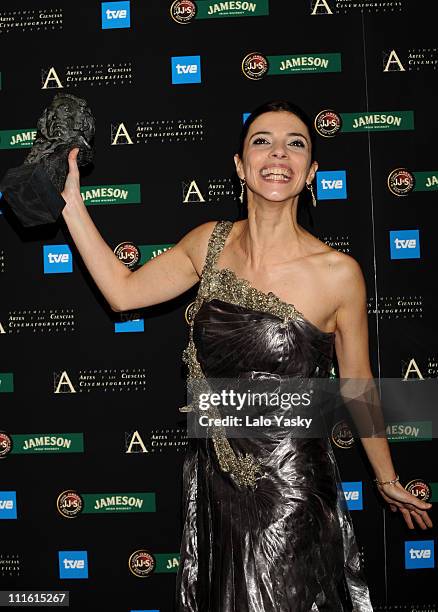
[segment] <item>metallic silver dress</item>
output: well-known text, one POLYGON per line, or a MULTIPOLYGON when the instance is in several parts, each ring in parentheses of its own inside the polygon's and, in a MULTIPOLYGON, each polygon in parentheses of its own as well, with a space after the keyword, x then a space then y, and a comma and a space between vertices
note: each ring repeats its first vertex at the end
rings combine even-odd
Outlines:
MULTIPOLYGON (((286 434, 280 439, 276 436, 257 439, 227 438, 220 429, 210 439, 191 439, 183 470, 183 500, 184 522, 179 570, 177 575, 176 612, 317 612, 372 611, 368 589, 363 577, 352 523, 340 484, 341 480, 329 438, 296 438, 286 434)), ((189 381, 198 378, 238 377, 241 373, 264 372, 283 376, 328 377, 332 364, 335 333, 325 333, 310 322, 290 304, 285 303, 274 294, 260 291, 228 269, 218 269, 215 264, 233 224, 229 221, 218 221, 210 237, 206 259, 197 297, 192 310, 189 343, 182 356, 189 369, 189 381)))

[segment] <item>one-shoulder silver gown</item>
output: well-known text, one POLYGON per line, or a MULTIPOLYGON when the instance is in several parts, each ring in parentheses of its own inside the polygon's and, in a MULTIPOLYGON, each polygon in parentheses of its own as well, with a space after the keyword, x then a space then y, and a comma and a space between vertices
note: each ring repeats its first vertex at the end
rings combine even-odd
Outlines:
MULTIPOLYGON (((341 480, 329 437, 297 438, 285 433, 282 438, 266 436, 262 439, 228 438, 221 434, 205 439, 191 439, 183 468, 183 502, 184 524, 176 589, 176 612, 372 612, 368 588, 364 579, 352 523, 341 488, 341 480), (261 474, 254 465, 262 466, 261 474)), ((237 377, 242 373, 260 372, 310 378, 329 377, 332 364, 335 334, 324 332, 309 321, 292 305, 282 301, 275 294, 260 291, 228 269, 217 269, 216 262, 233 224, 229 221, 218 221, 209 239, 206 261, 191 315, 189 343, 182 356, 189 369, 189 379, 237 377)))

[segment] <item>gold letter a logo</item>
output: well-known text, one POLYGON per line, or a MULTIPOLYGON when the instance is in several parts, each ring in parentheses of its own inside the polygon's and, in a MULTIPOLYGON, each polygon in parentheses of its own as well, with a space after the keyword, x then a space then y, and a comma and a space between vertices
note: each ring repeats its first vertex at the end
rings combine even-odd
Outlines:
POLYGON ((124 124, 125 123, 121 123, 117 126, 111 125, 111 145, 127 145, 125 144, 133 145, 133 142, 124 124), (121 140, 121 142, 118 141, 121 140))
POLYGON ((312 15, 324 14, 328 14, 333 15, 333 12, 329 6, 327 0, 315 0, 313 3, 311 14, 312 15), (322 12, 318 12, 322 8, 322 12))

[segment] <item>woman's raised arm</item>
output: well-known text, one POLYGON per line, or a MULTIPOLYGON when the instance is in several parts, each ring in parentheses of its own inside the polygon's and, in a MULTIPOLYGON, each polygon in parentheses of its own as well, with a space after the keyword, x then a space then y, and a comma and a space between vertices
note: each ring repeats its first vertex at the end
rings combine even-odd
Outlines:
POLYGON ((208 240, 215 222, 204 223, 190 231, 173 247, 159 256, 147 262, 135 272, 130 271, 117 257, 101 236, 87 210, 80 193, 80 176, 76 160, 78 149, 73 149, 68 156, 69 171, 62 195, 66 202, 62 214, 74 242, 87 268, 99 289, 113 310, 120 311, 135 309, 167 301, 183 293, 198 282, 203 263, 205 259, 208 240))

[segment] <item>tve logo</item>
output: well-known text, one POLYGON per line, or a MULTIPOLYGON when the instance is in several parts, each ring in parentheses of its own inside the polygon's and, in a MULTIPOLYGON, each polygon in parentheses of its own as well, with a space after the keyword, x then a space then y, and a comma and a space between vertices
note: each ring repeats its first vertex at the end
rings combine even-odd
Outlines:
POLYGON ((115 322, 115 330, 114 328, 115 333, 141 332, 144 332, 144 318, 137 318, 135 319, 130 319, 123 321, 119 322, 115 322))
POLYGON ((346 176, 346 171, 342 170, 337 171, 320 171, 316 173, 317 195, 318 200, 337 199, 347 199, 346 176))
POLYGON ((55 273, 71 273, 73 269, 72 262, 72 254, 68 245, 43 245, 44 274, 55 273))
POLYGON ((59 551, 59 570, 61 579, 84 579, 88 578, 88 566, 87 551, 59 551))
POLYGON ((0 519, 17 519, 17 514, 16 491, 0 491, 0 519))
POLYGON ((180 56, 171 58, 172 74, 172 84, 201 83, 201 61, 200 56, 180 56))
POLYGON ((401 259, 420 258, 420 244, 419 229, 413 230, 390 230, 390 247, 391 259, 401 259))
POLYGON ((126 28, 130 27, 130 1, 121 1, 117 2, 102 2, 102 29, 126 28))
POLYGON ((349 510, 363 510, 363 508, 362 481, 356 482, 342 482, 342 486, 347 506, 349 510))
POLYGON ((248 118, 249 117, 251 113, 247 112, 244 112, 243 115, 243 123, 245 123, 248 118))
POLYGON ((434 540, 424 540, 420 541, 405 541, 405 569, 435 568, 434 553, 434 540))

